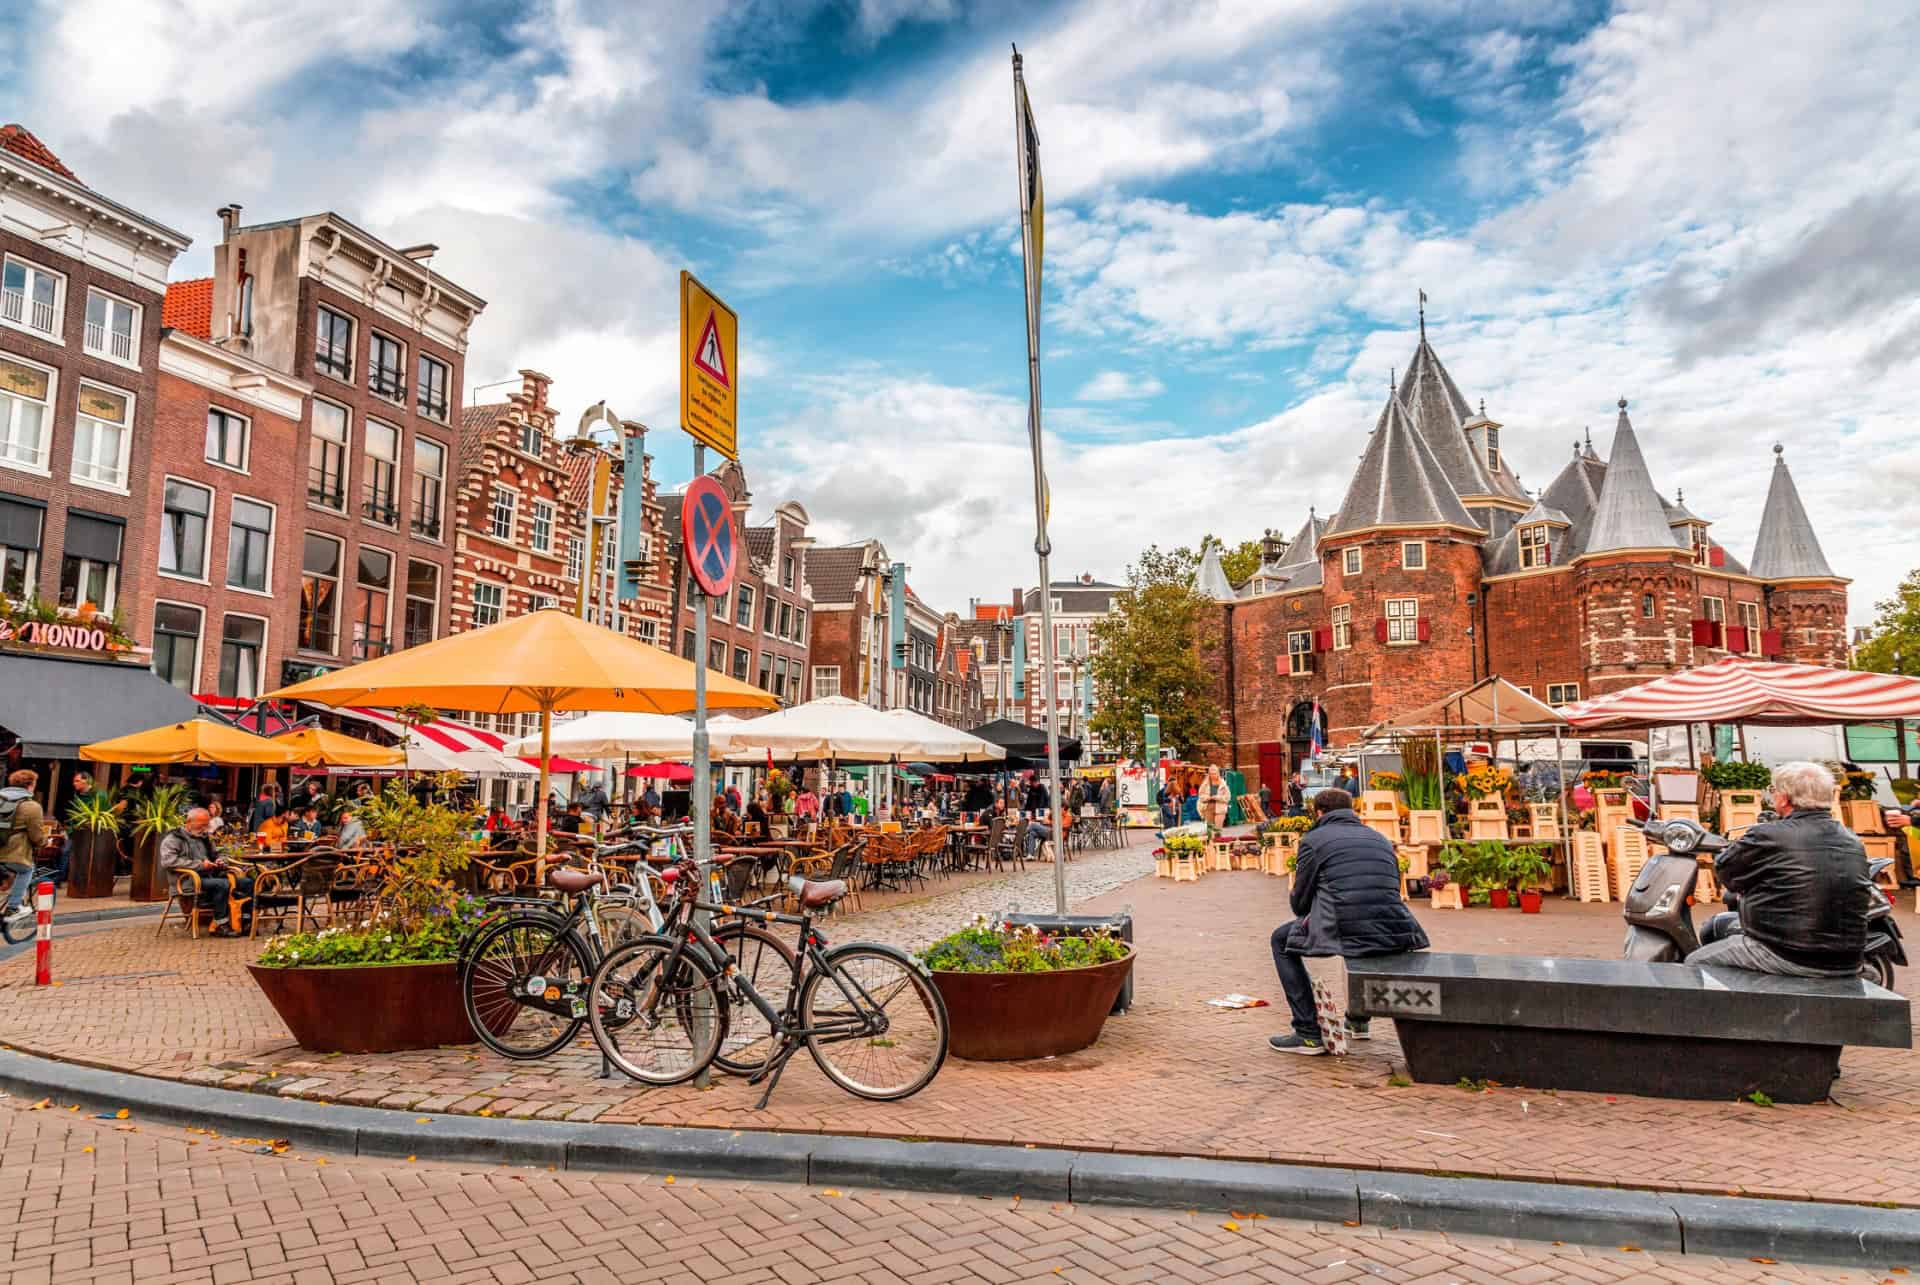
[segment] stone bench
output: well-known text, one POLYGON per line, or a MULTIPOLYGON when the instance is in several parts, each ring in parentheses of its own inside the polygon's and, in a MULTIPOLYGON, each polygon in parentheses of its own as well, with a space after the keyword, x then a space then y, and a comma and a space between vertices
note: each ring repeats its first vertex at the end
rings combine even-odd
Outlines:
POLYGON ((1815 1102, 1827 1098, 1843 1045, 1912 1048, 1910 1001, 1861 979, 1806 979, 1764 975, 1741 970, 1619 960, 1415 953, 1346 960, 1352 1014, 1393 1019, 1412 1079, 1431 1084, 1483 1079, 1532 1087, 1709 1100, 1742 1097, 1759 1090, 1779 1102, 1815 1102))

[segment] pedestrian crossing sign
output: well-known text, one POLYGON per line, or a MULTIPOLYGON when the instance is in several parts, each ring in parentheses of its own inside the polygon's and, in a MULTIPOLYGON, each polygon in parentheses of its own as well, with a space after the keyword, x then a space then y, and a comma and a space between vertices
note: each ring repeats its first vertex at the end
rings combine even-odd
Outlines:
POLYGON ((681 271, 680 324, 682 359, 681 380, 681 426, 689 435, 730 459, 737 459, 738 357, 738 316, 688 272, 681 271))

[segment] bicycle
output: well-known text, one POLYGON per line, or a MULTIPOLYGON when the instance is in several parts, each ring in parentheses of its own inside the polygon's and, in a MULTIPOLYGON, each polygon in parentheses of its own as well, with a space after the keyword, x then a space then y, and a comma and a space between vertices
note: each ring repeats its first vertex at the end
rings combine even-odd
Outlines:
POLYGON ((693 890, 698 871, 684 860, 662 876, 682 910, 716 913, 754 923, 798 926, 800 947, 785 974, 767 978, 785 983, 785 997, 777 1008, 727 949, 722 935, 707 930, 691 912, 673 916, 666 932, 641 938, 609 954, 594 973, 587 1008, 592 1035, 606 1058, 632 1078, 656 1086, 688 1081, 729 1050, 736 1065, 741 1052, 766 1044, 748 1083, 767 1085, 756 1108, 764 1110, 788 1062, 804 1046, 825 1075, 845 1091, 870 1100, 897 1100, 919 1092, 937 1075, 947 1053, 950 1029, 945 1005, 920 962, 894 947, 862 941, 834 947, 816 931, 813 911, 826 911, 849 891, 844 881, 788 880, 801 914, 701 900, 693 890), (766 1024, 766 1034, 730 1046, 727 1039, 737 1005, 766 1024))
MULTIPOLYGON (((37 932, 36 891, 41 883, 54 881, 58 873, 53 867, 41 866, 34 869, 30 876, 26 876, 26 889, 17 912, 4 911, 4 902, 9 890, 6 882, 0 882, 0 937, 8 944, 17 944, 33 939, 37 932)), ((0 872, 9 881, 14 877, 12 872, 0 872)), ((56 887, 55 897, 57 902, 58 892, 56 887)))

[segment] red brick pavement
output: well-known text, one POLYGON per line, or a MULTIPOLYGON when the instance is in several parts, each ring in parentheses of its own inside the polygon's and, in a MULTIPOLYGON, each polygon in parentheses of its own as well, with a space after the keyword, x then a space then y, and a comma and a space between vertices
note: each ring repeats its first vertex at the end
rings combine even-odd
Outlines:
POLYGON ((1747 1282, 1874 1281, 1870 1273, 1720 1259, 1289 1222, 1242 1216, 759 1184, 703 1183, 662 1174, 587 1174, 371 1159, 272 1148, 266 1141, 80 1116, 15 1100, 0 1105, 0 1281, 23 1285, 66 1280, 149 1285, 358 1285, 362 1282, 682 1282, 853 1283, 1266 1281, 1747 1282))
MULTIPOLYGON (((1279 1009, 1232 1012, 1207 1007, 1205 999, 1240 990, 1279 999, 1265 939, 1285 914, 1283 881, 1251 873, 1215 874, 1188 886, 1147 879, 1120 885, 1144 859, 1139 850, 1087 858, 1069 867, 1075 884, 1100 909, 1132 904, 1140 949, 1136 1010, 1111 1022, 1094 1048, 1049 1061, 1000 1065, 951 1061, 931 1087, 906 1103, 870 1104, 840 1093, 805 1060, 796 1062, 766 1113, 750 1110, 757 1091, 724 1077, 711 1089, 642 1089, 622 1079, 600 1080, 590 1041, 543 1063, 507 1063, 475 1047, 379 1056, 318 1056, 298 1049, 240 967, 247 943, 189 941, 172 930, 156 941, 151 923, 101 929, 58 944, 55 967, 65 986, 5 994, 0 1039, 26 1051, 239 1089, 261 1083, 284 1095, 429 1111, 1032 1143, 1920 1206, 1920 1164, 1907 1144, 1920 1124, 1920 1055, 1904 1050, 1849 1049, 1830 1104, 1765 1108, 1734 1102, 1689 1102, 1503 1088, 1484 1093, 1390 1082, 1399 1053, 1388 1022, 1348 1059, 1296 1059, 1269 1054, 1263 1040, 1285 1024, 1279 1009)), ((1421 912, 1438 949, 1607 956, 1618 949, 1618 908, 1551 901, 1541 917, 1501 911, 1421 912)), ((920 944, 979 909, 1046 905, 1050 872, 1043 866, 1007 884, 971 888, 842 920, 835 933, 920 944)), ((0 965, 0 987, 19 988, 32 976, 28 958, 0 965)))

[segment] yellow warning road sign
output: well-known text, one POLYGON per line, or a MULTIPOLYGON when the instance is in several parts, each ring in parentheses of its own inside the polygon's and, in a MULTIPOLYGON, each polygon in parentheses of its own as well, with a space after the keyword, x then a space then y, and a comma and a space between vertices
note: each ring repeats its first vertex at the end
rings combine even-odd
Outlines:
POLYGON ((684 269, 680 275, 681 395, 681 424, 686 433, 730 459, 737 459, 738 355, 736 314, 684 269))

